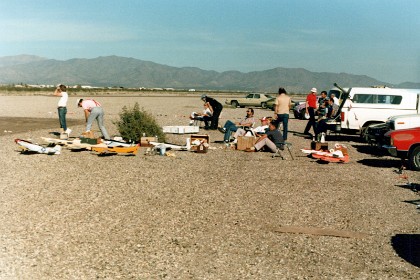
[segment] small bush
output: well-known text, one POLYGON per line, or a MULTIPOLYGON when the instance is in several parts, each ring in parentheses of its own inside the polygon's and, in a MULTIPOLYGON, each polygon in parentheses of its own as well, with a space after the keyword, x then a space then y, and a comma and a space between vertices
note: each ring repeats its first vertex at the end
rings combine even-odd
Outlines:
POLYGON ((144 134, 149 137, 158 136, 160 142, 165 142, 165 135, 155 119, 151 114, 139 108, 139 104, 136 102, 133 108, 128 108, 124 106, 119 114, 120 119, 118 121, 112 122, 116 125, 121 137, 127 141, 131 141, 138 142, 140 138, 144 134))

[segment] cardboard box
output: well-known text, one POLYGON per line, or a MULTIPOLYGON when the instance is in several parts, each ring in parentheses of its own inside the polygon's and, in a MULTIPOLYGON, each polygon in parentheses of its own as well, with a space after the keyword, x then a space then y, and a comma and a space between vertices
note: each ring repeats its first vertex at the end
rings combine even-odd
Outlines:
POLYGON ((312 141, 311 144, 311 149, 314 150, 318 150, 316 151, 322 150, 326 151, 330 150, 328 148, 328 144, 326 141, 325 143, 317 142, 312 141))
POLYGON ((208 147, 207 145, 209 144, 205 143, 203 144, 199 144, 201 145, 197 146, 197 148, 196 152, 199 153, 207 153, 208 147))
POLYGON ((204 143, 206 143, 210 144, 209 135, 206 134, 202 135, 194 134, 190 136, 191 150, 193 151, 197 151, 197 148, 198 146, 193 145, 193 142, 196 140, 198 140, 204 143))
POLYGON ((143 147, 150 147, 154 146, 149 143, 151 142, 155 142, 156 140, 156 138, 154 137, 141 137, 140 140, 140 146, 143 147))
POLYGON ((237 150, 244 150, 248 148, 250 148, 254 146, 257 140, 256 137, 252 136, 239 136, 237 139, 237 150))
POLYGON ((163 126, 162 129, 164 133, 182 134, 189 133, 198 133, 199 131, 199 126, 163 126))
POLYGON ((101 142, 100 138, 92 138, 80 137, 80 143, 88 144, 92 145, 96 145, 100 143, 101 143, 101 142))
POLYGON ((87 132, 83 132, 82 135, 84 138, 89 138, 94 139, 95 137, 94 133, 91 131, 87 132))

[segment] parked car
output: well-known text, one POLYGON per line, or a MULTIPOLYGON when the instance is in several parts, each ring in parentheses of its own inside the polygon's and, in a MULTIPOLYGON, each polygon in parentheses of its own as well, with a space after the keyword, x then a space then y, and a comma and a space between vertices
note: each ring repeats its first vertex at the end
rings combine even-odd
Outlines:
POLYGON ((420 169, 420 126, 415 128, 398 130, 393 130, 385 133, 385 138, 389 144, 384 146, 392 156, 398 157, 404 160, 406 159, 408 162, 408 168, 419 171, 420 169))
POLYGON ((365 134, 363 135, 365 140, 370 144, 374 144, 381 148, 384 144, 384 136, 386 132, 393 130, 407 129, 409 128, 420 127, 420 114, 409 114, 407 115, 400 115, 389 117, 387 121, 384 123, 369 126, 366 130, 365 134))
POLYGON ((261 107, 265 108, 266 106, 266 102, 271 99, 273 99, 273 97, 267 94, 259 93, 251 93, 249 94, 248 94, 244 97, 239 97, 229 98, 225 100, 225 104, 230 105, 232 105, 234 108, 239 107, 246 107, 244 106, 253 107, 261 107))
MULTIPOLYGON (((293 108, 293 113, 295 118, 298 119, 305 119, 305 117, 306 109, 305 111, 306 105, 306 100, 304 101, 300 101, 296 102, 293 108)), ((320 97, 321 96, 317 96, 317 104, 318 104, 320 97)))

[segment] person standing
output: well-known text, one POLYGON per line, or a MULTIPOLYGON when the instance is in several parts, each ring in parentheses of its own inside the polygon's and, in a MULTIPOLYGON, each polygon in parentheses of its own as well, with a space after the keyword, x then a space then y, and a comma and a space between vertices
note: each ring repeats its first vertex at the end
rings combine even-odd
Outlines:
POLYGON ((291 99, 287 94, 286 90, 285 89, 281 87, 278 91, 278 96, 275 101, 274 109, 276 117, 277 117, 276 121, 276 125, 278 129, 281 122, 283 126, 283 136, 284 140, 287 140, 288 128, 289 113, 291 106, 291 99))
POLYGON ((306 114, 309 114, 309 119, 304 131, 304 134, 308 134, 309 136, 309 131, 312 125, 314 131, 315 137, 317 132, 316 127, 315 112, 317 108, 317 98, 316 93, 317 95, 317 90, 316 88, 312 88, 310 93, 307 95, 305 108, 306 114))
POLYGON ((327 97, 327 92, 322 90, 320 98, 318 100, 318 111, 317 109, 318 115, 318 119, 319 119, 325 116, 326 112, 326 108, 328 104, 327 97))
POLYGON ((223 105, 215 99, 207 96, 208 95, 204 94, 201 97, 201 99, 206 103, 208 103, 213 111, 213 113, 210 126, 205 127, 205 129, 217 130, 218 128, 219 117, 223 108, 223 105))
POLYGON ((59 96, 60 98, 57 107, 60 126, 62 134, 63 133, 67 133, 65 134, 70 135, 71 131, 67 126, 66 120, 67 108, 68 95, 66 86, 62 84, 61 84, 55 89, 54 94, 55 96, 59 96))
POLYGON ((86 131, 87 133, 91 131, 91 128, 94 120, 96 119, 100 130, 102 134, 104 139, 110 139, 109 135, 104 125, 104 111, 100 103, 92 99, 85 100, 81 99, 78 99, 77 102, 78 107, 82 107, 84 110, 85 118, 87 123, 86 127, 86 131))

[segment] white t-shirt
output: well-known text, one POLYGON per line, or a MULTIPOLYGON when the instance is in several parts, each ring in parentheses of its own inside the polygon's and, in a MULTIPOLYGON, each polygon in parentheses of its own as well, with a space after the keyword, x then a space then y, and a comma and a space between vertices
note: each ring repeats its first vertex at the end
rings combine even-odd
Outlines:
POLYGON ((58 102, 58 107, 66 107, 68 99, 68 95, 67 92, 61 92, 61 96, 58 102))
POLYGON ((254 132, 257 133, 265 133, 265 132, 268 127, 268 125, 263 125, 265 126, 259 126, 253 129, 254 132))

